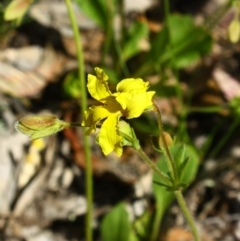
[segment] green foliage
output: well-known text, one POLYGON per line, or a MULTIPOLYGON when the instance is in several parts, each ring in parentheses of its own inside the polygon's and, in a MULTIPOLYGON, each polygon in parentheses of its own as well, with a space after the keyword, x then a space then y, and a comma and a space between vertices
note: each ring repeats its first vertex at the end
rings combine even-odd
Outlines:
POLYGON ((197 173, 198 168, 199 164, 199 157, 196 151, 192 146, 184 144, 176 144, 171 148, 171 152, 175 161, 176 161, 178 171, 180 175, 180 183, 184 183, 188 185, 192 181, 193 181, 197 173))
POLYGON ((133 227, 131 231, 129 240, 127 241, 142 241, 149 240, 149 235, 151 232, 152 227, 153 223, 153 213, 149 209, 145 211, 145 213, 134 222, 133 227))
POLYGON ((199 59, 203 55, 208 53, 211 49, 212 44, 212 40, 210 34, 204 28, 200 27, 194 25, 192 17, 188 16, 177 15, 171 14, 173 15, 169 15, 168 21, 163 29, 157 35, 151 42, 151 51, 149 52, 148 59, 150 61, 155 65, 168 66, 168 67, 177 69, 186 67, 199 59))
MULTIPOLYGON (((176 162, 178 171, 182 172, 180 180, 181 183, 188 184, 192 182, 196 176, 199 165, 199 157, 195 150, 189 145, 181 144, 177 143, 171 148, 171 152, 176 162)), ((154 225, 153 227, 151 240, 156 240, 157 235, 159 231, 160 224, 164 214, 170 205, 174 198, 174 193, 170 190, 166 190, 165 186, 158 185, 155 183, 161 183, 162 181, 157 174, 154 174, 154 179, 153 188, 154 193, 156 200, 156 209, 154 225)), ((158 167, 162 172, 167 173, 168 171, 167 161, 164 155, 157 163, 158 167)))
POLYGON ((126 35, 126 39, 124 42, 122 49, 122 55, 121 57, 122 61, 126 61, 135 55, 140 52, 140 47, 139 45, 140 41, 148 35, 149 31, 147 24, 142 22, 134 22, 127 32, 126 35))
POLYGON ((131 226, 126 208, 124 204, 125 203, 121 203, 117 205, 104 217, 104 218, 101 224, 101 236, 103 241, 128 241, 130 233, 131 227, 131 226))
POLYGON ((150 135, 158 135, 159 131, 157 127, 156 120, 151 116, 150 116, 148 112, 147 113, 143 115, 140 119, 133 119, 128 121, 135 131, 138 131, 146 135, 150 133, 152 134, 150 135))
POLYGON ((105 30, 109 25, 109 14, 113 14, 111 13, 112 7, 114 7, 116 4, 116 0, 112 0, 108 1, 104 0, 90 0, 86 1, 80 0, 75 0, 75 1, 79 6, 84 13, 89 17, 97 24, 102 28, 105 30))
POLYGON ((12 21, 6 22, 4 18, 6 6, 11 2, 9 1, 4 1, 1 3, 0 1, 0 42, 4 36, 5 38, 9 35, 6 34, 11 30, 15 28, 15 23, 12 21))
POLYGON ((63 85, 63 90, 65 94, 66 95, 71 98, 79 98, 81 97, 80 82, 78 76, 78 74, 74 72, 69 72, 71 73, 67 74, 64 80, 63 85))
POLYGON ((233 113, 237 116, 239 116, 240 114, 240 97, 236 97, 232 99, 229 103, 230 108, 233 113))
POLYGON ((120 78, 117 72, 114 70, 110 68, 104 66, 104 68, 103 68, 105 73, 109 76, 109 83, 110 83, 114 85, 115 85, 119 82, 120 78))
POLYGON ((116 73, 118 81, 122 78, 121 71, 123 71, 125 75, 128 75, 128 70, 126 65, 126 61, 127 61, 137 54, 141 52, 140 42, 145 38, 147 38, 149 33, 149 29, 146 23, 142 22, 135 21, 131 23, 128 27, 121 23, 118 25, 122 27, 118 30, 114 29, 114 14, 118 12, 118 13, 122 14, 121 9, 121 5, 120 1, 112 0, 107 1, 103 0, 91 0, 86 2, 79 0, 75 0, 80 7, 83 12, 88 16, 99 26, 103 29, 106 35, 106 38, 104 42, 102 58, 103 68, 108 68, 108 66, 105 66, 106 59, 106 55, 110 55, 113 60, 112 67, 112 71, 116 73), (119 38, 113 35, 118 31, 119 38))

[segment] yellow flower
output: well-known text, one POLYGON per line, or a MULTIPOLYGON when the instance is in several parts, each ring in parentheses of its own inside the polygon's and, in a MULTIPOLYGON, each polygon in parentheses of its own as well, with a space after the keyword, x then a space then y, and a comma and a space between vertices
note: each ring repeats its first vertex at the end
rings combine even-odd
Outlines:
POLYGON ((88 111, 85 112, 84 119, 81 126, 89 127, 86 132, 87 136, 96 130, 96 125, 103 120, 101 128, 97 138, 98 142, 101 147, 104 154, 107 155, 114 151, 120 157, 122 153, 122 136, 119 134, 118 129, 119 120, 122 116, 128 119, 139 117, 146 109, 152 108, 152 98, 155 93, 154 91, 147 91, 150 83, 144 82, 141 78, 135 79, 131 78, 125 79, 118 83, 116 93, 111 93, 108 86, 108 77, 101 68, 95 68, 96 76, 88 74, 88 85, 87 83, 88 90, 92 97, 101 103, 101 105, 90 107, 88 111))

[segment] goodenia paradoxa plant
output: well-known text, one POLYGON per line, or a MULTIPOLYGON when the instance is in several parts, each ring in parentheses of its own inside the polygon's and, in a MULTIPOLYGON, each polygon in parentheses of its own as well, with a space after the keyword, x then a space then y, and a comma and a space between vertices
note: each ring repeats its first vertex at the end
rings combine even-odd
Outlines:
MULTIPOLYGON (((170 135, 164 131, 160 111, 153 100, 154 91, 147 91, 149 87, 149 83, 139 78, 136 79, 132 78, 124 79, 117 84, 115 93, 111 92, 108 85, 108 77, 101 68, 95 68, 96 75, 88 75, 88 81, 87 88, 92 97, 97 100, 99 104, 91 107, 84 113, 84 117, 81 126, 87 127, 86 136, 96 131, 97 126, 101 128, 97 137, 97 141, 105 155, 115 152, 119 157, 122 154, 124 145, 132 146, 148 166, 157 174, 160 179, 159 185, 163 187, 168 191, 174 193, 183 212, 191 228, 196 241, 200 241, 200 239, 192 216, 188 209, 182 194, 182 189, 186 187, 189 182, 185 182, 183 179, 189 159, 184 159, 180 164, 177 157, 173 156, 172 149, 175 145, 170 135), (121 118, 130 119, 139 117, 145 110, 152 110, 156 113, 159 130, 159 144, 163 154, 166 158, 167 170, 162 170, 153 162, 149 158, 142 149, 133 129, 127 123, 122 122, 121 118)), ((33 116, 31 117, 25 117, 19 120, 16 124, 16 129, 34 139, 47 136, 69 127, 80 126, 80 123, 68 123, 60 120, 54 116, 33 116)))

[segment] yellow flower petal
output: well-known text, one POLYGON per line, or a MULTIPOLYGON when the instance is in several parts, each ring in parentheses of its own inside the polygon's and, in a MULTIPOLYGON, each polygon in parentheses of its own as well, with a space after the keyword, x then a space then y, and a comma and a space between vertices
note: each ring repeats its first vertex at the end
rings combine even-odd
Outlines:
POLYGON ((122 93, 115 93, 114 96, 116 97, 116 101, 120 104, 123 110, 124 110, 128 107, 127 106, 132 99, 132 94, 129 93, 129 92, 126 92, 122 93))
POLYGON ((87 83, 88 90, 92 97, 101 102, 104 103, 106 102, 106 98, 112 95, 111 94, 111 93, 108 86, 108 77, 104 72, 103 70, 97 67, 95 68, 96 76, 89 74, 88 77, 88 85, 87 83))
POLYGON ((85 112, 84 118, 81 124, 82 126, 89 127, 89 128, 86 132, 87 135, 89 135, 93 132, 96 131, 96 127, 97 123, 109 116, 111 114, 108 109, 107 109, 103 106, 96 106, 94 107, 90 107, 88 111, 85 112))
POLYGON ((121 144, 122 138, 118 133, 118 124, 120 116, 119 113, 117 113, 109 116, 103 123, 100 131, 98 137, 98 142, 101 147, 104 154, 107 155, 111 153, 113 151, 119 156, 123 155, 122 154, 122 148, 121 144))
POLYGON ((118 93, 116 99, 122 107, 124 110, 122 114, 127 118, 129 119, 139 117, 144 111, 152 106, 152 98, 155 93, 154 91, 148 91, 150 92, 145 92, 136 94, 124 93, 118 93))
POLYGON ((117 88, 116 88, 118 92, 135 92, 133 93, 145 92, 148 88, 149 87, 149 83, 148 82, 144 82, 142 79, 138 78, 137 79, 131 78, 127 78, 129 79, 125 79, 118 83, 117 88))

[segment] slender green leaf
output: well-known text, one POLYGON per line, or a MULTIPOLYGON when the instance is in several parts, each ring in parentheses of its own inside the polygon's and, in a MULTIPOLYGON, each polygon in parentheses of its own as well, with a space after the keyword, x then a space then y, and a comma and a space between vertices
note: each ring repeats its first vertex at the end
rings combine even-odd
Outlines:
POLYGON ((148 55, 149 61, 155 62, 155 61, 159 62, 159 61, 166 50, 169 44, 169 35, 168 30, 165 26, 154 38, 151 42, 151 50, 149 53, 149 57, 148 55))
POLYGON ((152 60, 156 65, 156 61, 159 65, 166 66, 176 68, 182 68, 187 66, 198 60, 201 56, 208 53, 211 49, 212 44, 212 40, 210 35, 208 31, 199 26, 195 26, 192 17, 173 14, 169 17, 168 25, 165 25, 162 31, 158 33, 158 34, 151 44, 150 58, 152 58, 152 60))

